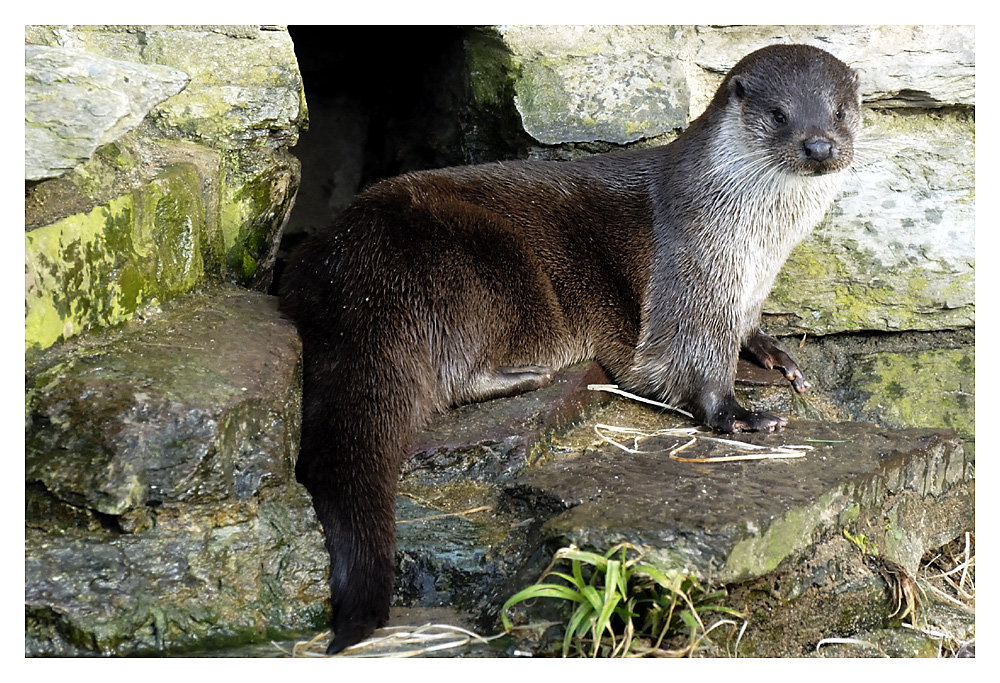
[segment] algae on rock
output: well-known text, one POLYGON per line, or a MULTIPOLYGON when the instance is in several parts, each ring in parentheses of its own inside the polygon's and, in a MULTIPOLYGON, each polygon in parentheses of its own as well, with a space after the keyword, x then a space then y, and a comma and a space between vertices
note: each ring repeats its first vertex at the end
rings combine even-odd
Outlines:
POLYGON ((854 369, 851 385, 868 397, 863 408, 863 417, 876 415, 883 421, 900 426, 951 428, 964 438, 973 438, 975 433, 975 348, 929 350, 921 353, 881 353, 862 358, 854 369))
POLYGON ((249 27, 28 26, 25 39, 36 44, 31 50, 60 51, 83 64, 87 59, 141 73, 184 73, 185 88, 148 108, 148 114, 108 140, 62 176, 26 186, 26 351, 37 351, 87 330, 118 324, 142 310, 207 283, 226 281, 261 290, 269 287, 280 231, 293 205, 300 178, 299 162, 288 153, 306 119, 301 77, 288 32, 249 27))

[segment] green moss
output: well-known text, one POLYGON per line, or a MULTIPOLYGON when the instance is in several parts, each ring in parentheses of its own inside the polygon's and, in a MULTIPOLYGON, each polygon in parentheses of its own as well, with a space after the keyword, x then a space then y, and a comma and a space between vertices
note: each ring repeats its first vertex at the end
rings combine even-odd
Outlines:
POLYGON ((729 580, 763 575, 775 569, 781 562, 795 553, 804 549, 812 543, 813 532, 828 515, 829 511, 836 509, 841 498, 840 493, 835 491, 819 498, 811 505, 792 509, 783 517, 774 520, 763 534, 755 534, 736 543, 726 560, 725 573, 729 580))
POLYGON ((127 146, 116 142, 112 142, 97 149, 94 155, 97 158, 104 161, 108 166, 121 170, 128 170, 136 167, 139 162, 136 158, 132 150, 127 146))
POLYGON ((146 290, 164 300, 191 289, 202 281, 204 275, 198 237, 205 228, 206 216, 200 193, 200 183, 196 168, 185 163, 170 167, 157 179, 139 192, 141 213, 134 227, 134 249, 137 254, 152 258, 151 268, 145 272, 152 277, 146 290))
POLYGON ((262 262, 271 257, 274 242, 283 220, 289 209, 295 189, 292 185, 297 177, 288 169, 277 165, 271 169, 249 179, 244 183, 224 195, 221 210, 221 220, 224 243, 226 278, 245 286, 253 286, 262 262))
POLYGON ((945 279, 932 271, 909 265, 886 266, 873 254, 854 243, 834 244, 822 234, 815 234, 794 249, 776 279, 765 308, 769 314, 792 315, 797 322, 783 333, 809 331, 820 334, 834 332, 861 330, 935 329, 951 325, 964 326, 970 314, 965 304, 974 288, 974 273, 959 273, 945 279))
POLYGON ((858 502, 852 502, 848 508, 841 512, 838 518, 838 524, 842 526, 846 526, 855 521, 860 517, 861 508, 858 502))
POLYGON ((951 428, 966 438, 975 434, 975 352, 972 348, 935 350, 919 353, 888 353, 869 356, 858 365, 853 378, 854 386, 870 396, 863 407, 870 414, 900 427, 938 427, 951 428))
POLYGON ((86 213, 76 214, 25 234, 25 348, 39 350, 93 327, 108 327, 129 319, 138 308, 153 300, 166 300, 198 285, 204 277, 199 240, 206 220, 197 171, 187 163, 165 167, 156 179, 142 188, 114 199, 86 213))
POLYGON ((75 215, 25 234, 25 349, 46 348, 61 338, 68 338, 92 324, 120 322, 127 316, 131 302, 122 299, 114 275, 118 264, 115 252, 108 247, 106 237, 109 224, 112 232, 124 222, 131 222, 134 197, 125 195, 87 213, 75 215))
POLYGON ((925 135, 929 126, 945 132, 943 136, 958 139, 969 137, 974 140, 975 132, 975 119, 972 110, 961 108, 934 111, 927 115, 916 115, 913 111, 889 110, 866 110, 864 124, 866 137, 884 133, 899 135, 925 135))
MULTIPOLYGON (((942 290, 941 296, 943 300, 948 301, 953 299, 961 301, 968 296, 968 293, 974 291, 975 285, 975 272, 953 274, 949 279, 942 290)), ((973 268, 975 264, 971 264, 973 268)))
POLYGON ((520 69, 508 47, 494 29, 472 29, 467 35, 465 43, 469 93, 467 112, 468 121, 465 145, 469 160, 475 163, 524 156, 524 147, 529 141, 524 131, 520 114, 515 105, 516 96, 515 85, 520 76, 520 69))
POLYGON ((640 121, 627 121, 624 122, 625 132, 629 134, 637 134, 641 135, 652 128, 654 124, 648 120, 640 121))
POLYGON ((202 88, 187 88, 184 92, 182 100, 183 107, 168 102, 160 105, 159 116, 163 119, 160 123, 160 129, 168 131, 173 135, 196 141, 226 139, 235 131, 245 126, 245 121, 234 115, 233 105, 220 95, 219 90, 204 84, 202 88))
POLYGON ((886 304, 892 297, 892 288, 888 286, 873 286, 868 284, 853 283, 834 286, 834 306, 831 315, 850 329, 864 329, 870 326, 872 320, 884 320, 886 313, 886 304))
POLYGON ((809 283, 825 278, 832 274, 840 274, 843 270, 843 266, 828 247, 817 240, 812 240, 800 244, 793 250, 776 279, 771 294, 773 299, 785 301, 794 300, 796 292, 800 292, 804 282, 809 283))
POLYGON ((514 77, 518 70, 509 51, 495 33, 479 30, 471 33, 466 41, 466 56, 469 78, 470 98, 474 107, 492 109, 506 107, 513 89, 514 77))
POLYGON ((539 58, 531 63, 531 70, 521 70, 520 78, 516 82, 515 89, 518 100, 518 107, 528 129, 539 129, 544 131, 554 124, 567 126, 586 125, 579 118, 567 113, 575 109, 569 99, 557 69, 559 62, 553 59, 539 58), (553 116, 553 112, 558 112, 559 116, 553 116))

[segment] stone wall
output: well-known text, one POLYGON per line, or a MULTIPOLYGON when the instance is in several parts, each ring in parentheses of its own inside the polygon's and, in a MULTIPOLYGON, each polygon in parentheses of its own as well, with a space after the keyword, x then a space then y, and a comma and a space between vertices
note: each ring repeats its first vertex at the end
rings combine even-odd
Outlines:
POLYGON ((102 328, 131 319, 144 309, 211 282, 226 282, 265 290, 270 280, 276 244, 300 183, 299 162, 288 153, 307 117, 298 66, 287 31, 270 27, 27 26, 25 30, 25 262, 25 352, 36 352, 91 328, 102 328))
POLYGON ((308 494, 293 478, 300 425, 301 346, 294 328, 279 317, 273 298, 261 293, 270 283, 276 249, 300 182, 299 161, 289 153, 307 119, 302 83, 290 36, 282 27, 28 26, 25 31, 25 499, 25 651, 26 655, 142 654, 259 640, 285 632, 323 626, 328 618, 327 555, 308 494))

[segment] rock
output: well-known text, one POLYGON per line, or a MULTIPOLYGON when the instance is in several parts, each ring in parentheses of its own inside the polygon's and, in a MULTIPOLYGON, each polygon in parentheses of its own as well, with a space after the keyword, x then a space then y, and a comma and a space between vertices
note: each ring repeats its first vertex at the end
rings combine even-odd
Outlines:
POLYGON ((152 123, 162 136, 205 142, 211 146, 239 152, 239 145, 253 147, 268 143, 284 147, 294 145, 306 115, 301 89, 301 80, 292 44, 285 29, 279 27, 171 26, 26 26, 26 42, 77 49, 117 60, 127 60, 149 65, 163 65, 182 71, 190 77, 189 87, 156 107, 152 123))
MULTIPOLYGON (((288 32, 267 27, 147 26, 26 26, 27 55, 60 54, 70 72, 92 70, 102 75, 109 65, 129 70, 129 79, 145 85, 138 92, 160 93, 151 77, 183 77, 186 88, 154 103, 149 96, 138 103, 121 100, 128 131, 113 127, 113 140, 88 136, 88 155, 63 176, 26 184, 25 210, 26 290, 26 352, 35 353, 82 332, 117 324, 203 284, 221 281, 265 291, 269 287, 282 228, 291 213, 300 180, 300 164, 289 152, 307 118, 301 78, 288 32)), ((75 111, 79 104, 53 82, 47 86, 29 79, 32 98, 75 111)), ((26 160, 38 153, 33 137, 27 141, 26 160)), ((101 109, 108 121, 124 115, 101 109)))
MULTIPOLYGON (((547 498, 568 509, 547 522, 545 533, 563 543, 606 549, 625 539, 653 549, 651 555, 664 563, 727 583, 763 575, 810 546, 817 537, 838 535, 843 525, 878 521, 895 500, 916 498, 929 506, 966 484, 970 478, 959 441, 945 432, 910 430, 894 432, 862 423, 835 425, 797 422, 777 436, 739 436, 736 440, 771 446, 815 441, 814 451, 802 459, 710 465, 676 462, 665 454, 688 439, 675 437, 653 437, 642 441, 642 453, 627 453, 607 448, 550 464, 518 479, 516 495, 527 495, 532 499, 547 498)), ((971 507, 964 517, 941 520, 948 531, 933 531, 929 525, 904 523, 907 532, 923 538, 923 550, 939 546, 962 531, 971 517, 971 507)), ((734 449, 707 442, 684 451, 683 457, 716 457, 734 449)), ((910 554, 889 557, 914 573, 917 567, 910 554)), ((873 542, 884 544, 885 528, 868 533, 873 542)))
POLYGON ((826 220, 791 253, 765 305, 766 323, 773 334, 821 334, 865 330, 927 330, 975 326, 975 172, 974 117, 956 113, 931 116, 907 116, 896 113, 873 113, 866 118, 856 166, 826 220))
POLYGON ((794 395, 781 385, 769 391, 756 391, 752 401, 768 400, 764 409, 803 418, 833 421, 867 421, 898 428, 912 427, 953 429, 962 439, 967 459, 974 460, 975 440, 975 329, 962 329, 954 331, 897 333, 890 335, 835 335, 784 340, 798 360, 812 386, 806 395, 794 395))
POLYGON ((861 417, 878 417, 885 423, 897 426, 944 427, 954 430, 965 439, 974 440, 975 430, 975 347, 930 350, 919 353, 877 353, 860 357, 852 369, 849 385, 866 399, 859 411, 861 417))
POLYGON ((676 57, 675 30, 564 26, 539 31, 531 27, 505 27, 500 31, 520 68, 515 101, 526 132, 543 145, 599 140, 619 144, 658 136, 685 125, 689 120, 690 94, 683 67, 676 57))
POLYGON ((51 354, 32 368, 27 401, 30 408, 26 442, 26 478, 38 482, 65 502, 84 505, 106 515, 120 515, 138 507, 179 501, 210 502, 251 497, 270 482, 291 480, 299 425, 300 400, 296 380, 300 348, 294 328, 278 316, 273 299, 246 292, 225 290, 190 296, 145 325, 135 325, 119 334, 87 339, 51 354))
POLYGON ((64 174, 92 156, 97 147, 111 142, 138 125, 155 105, 181 91, 191 78, 180 69, 105 58, 72 48, 25 45, 25 180, 39 180, 64 174))
POLYGON ((212 213, 212 196, 203 194, 202 180, 207 172, 218 172, 219 155, 182 153, 173 144, 174 159, 161 147, 155 175, 133 190, 112 199, 84 213, 70 215, 25 233, 25 352, 37 353, 61 339, 68 339, 91 328, 111 326, 127 320, 147 306, 168 300, 202 284, 207 276, 219 273, 225 247, 217 216, 212 213))
MULTIPOLYGON (((691 27, 679 36, 695 63, 721 77, 741 55, 770 43, 809 43, 831 52, 861 72, 861 90, 863 101, 875 107, 925 108, 956 105, 975 106, 975 31, 973 26, 934 25, 852 26, 762 26, 691 27)), ((711 93, 705 92, 695 97, 699 102, 711 93)))
POLYGON ((877 106, 908 107, 975 106, 975 67, 974 34, 972 27, 895 26, 891 27, 829 26, 503 26, 495 29, 510 53, 516 72, 516 104, 526 131, 542 144, 601 141, 621 144, 658 136, 682 127, 704 109, 725 74, 742 56, 768 44, 801 42, 827 49, 861 70, 863 100, 877 106))
MULTIPOLYGON (((947 430, 895 430, 864 423, 830 424, 794 420, 782 435, 737 436, 736 440, 767 445, 810 443, 814 449, 803 459, 707 464, 672 460, 667 453, 688 437, 656 436, 639 440, 637 454, 594 443, 593 422, 653 429, 682 423, 644 408, 634 409, 615 402, 569 433, 546 438, 552 449, 491 494, 482 487, 466 486, 468 466, 443 467, 435 478, 439 495, 435 503, 400 503, 400 552, 402 575, 397 595, 407 605, 457 604, 473 610, 486 625, 506 598, 535 581, 556 548, 571 544, 602 552, 625 540, 637 545, 656 566, 692 573, 711 585, 729 584, 733 607, 753 616, 758 605, 769 618, 751 617, 741 653, 768 656, 808 653, 819 639, 885 624, 895 605, 879 570, 843 532, 865 537, 870 547, 914 576, 920 557, 974 526, 974 483, 959 440, 947 430), (767 643, 781 623, 798 625, 800 632, 785 632, 779 651, 767 643), (456 515, 455 510, 483 504, 491 507, 456 515)), ((702 440, 682 454, 691 458, 733 453, 734 448, 702 440)))
POLYGON ((153 527, 134 533, 67 531, 52 534, 29 528, 25 535, 25 656, 152 655, 262 640, 322 626, 328 621, 325 552, 309 498, 304 492, 271 488, 254 500, 241 503, 190 505, 165 504, 151 513, 153 527))
POLYGON ((278 316, 273 298, 240 290, 226 289, 183 297, 154 319, 54 349, 33 367, 27 384, 26 465, 26 654, 153 653, 218 643, 261 639, 271 633, 317 626, 325 621, 327 555, 308 494, 293 478, 300 420, 300 344, 293 327, 278 316))
POLYGON ((152 142, 129 139, 101 148, 95 157, 67 177, 47 181, 31 189, 26 200, 26 221, 31 229, 25 233, 25 348, 31 355, 87 330, 112 326, 208 282, 225 281, 260 289, 269 287, 282 227, 293 205, 300 176, 298 160, 280 149, 270 154, 267 166, 246 179, 228 171, 222 155, 207 147, 179 141, 152 142), (84 194, 73 177, 76 173, 108 181, 84 194), (228 183, 218 183, 219 175, 226 176, 228 183))
POLYGON ((518 396, 461 407, 439 416, 417 437, 402 468, 401 495, 397 500, 399 577, 397 581, 397 603, 420 606, 458 606, 477 614, 494 607, 498 582, 511 563, 523 562, 519 532, 510 533, 508 516, 499 511, 501 487, 511 483, 545 453, 545 442, 610 398, 605 394, 586 390, 588 385, 608 382, 605 374, 596 364, 582 364, 559 374, 551 386, 518 396))
POLYGON ((865 83, 864 99, 876 107, 933 108, 955 105, 971 107, 975 105, 975 31, 973 26, 928 26, 900 26, 856 27, 857 35, 846 35, 836 46, 859 70, 865 83))

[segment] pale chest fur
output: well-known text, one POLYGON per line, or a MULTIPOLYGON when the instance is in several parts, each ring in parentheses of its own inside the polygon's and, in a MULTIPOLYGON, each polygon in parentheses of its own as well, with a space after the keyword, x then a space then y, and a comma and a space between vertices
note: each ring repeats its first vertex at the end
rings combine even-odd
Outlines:
POLYGON ((749 201, 736 205, 736 210, 718 220, 715 230, 725 235, 737 246, 740 257, 731 261, 733 283, 737 283, 734 300, 743 334, 757 326, 762 305, 769 293, 776 277, 793 248, 803 240, 822 219, 843 183, 840 174, 820 177, 791 176, 782 174, 770 180, 771 188, 763 194, 764 200, 749 201))
POLYGON ((682 229, 689 248, 699 254, 711 276, 709 281, 687 283, 689 287, 707 290, 720 305, 742 338, 757 327, 761 307, 789 253, 820 221, 838 192, 843 180, 843 174, 803 175, 786 162, 783 151, 757 144, 750 132, 738 124, 739 117, 735 114, 724 118, 707 148, 697 173, 685 179, 697 210, 691 214, 692 224, 682 229))

